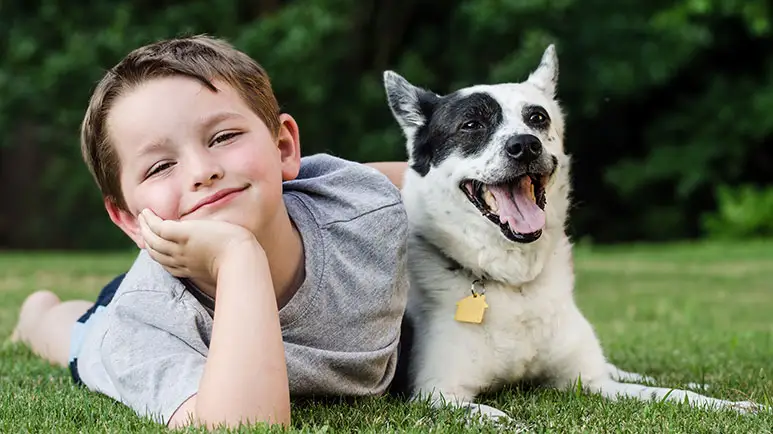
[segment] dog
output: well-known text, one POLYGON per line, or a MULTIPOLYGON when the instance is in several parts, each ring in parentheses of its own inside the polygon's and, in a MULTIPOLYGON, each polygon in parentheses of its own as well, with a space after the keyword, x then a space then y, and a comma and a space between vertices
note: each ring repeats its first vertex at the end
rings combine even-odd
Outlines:
POLYGON ((480 393, 525 381, 567 390, 581 384, 583 390, 614 400, 621 397, 686 402, 693 406, 730 408, 744 413, 758 406, 750 401, 734 402, 704 396, 691 391, 635 384, 655 382, 652 378, 619 369, 608 362, 592 326, 576 306, 573 296, 574 278, 571 243, 565 231, 571 193, 570 158, 563 146, 565 122, 563 110, 556 97, 559 65, 554 44, 546 47, 539 64, 523 82, 473 85, 443 96, 414 85, 394 71, 384 71, 383 78, 389 108, 405 137, 408 159, 402 190, 410 227, 408 254, 410 289, 406 317, 413 325, 414 334, 410 360, 409 383, 413 399, 428 397, 433 405, 449 404, 466 408, 471 414, 509 421, 507 414, 495 408, 474 402, 480 393))

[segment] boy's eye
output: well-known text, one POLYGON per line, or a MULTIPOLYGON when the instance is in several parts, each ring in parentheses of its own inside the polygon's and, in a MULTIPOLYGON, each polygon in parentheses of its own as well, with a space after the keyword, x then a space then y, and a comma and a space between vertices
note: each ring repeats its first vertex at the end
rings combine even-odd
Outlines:
POLYGON ((220 144, 225 142, 241 134, 242 133, 234 132, 230 132, 228 133, 224 133, 217 136, 213 140, 211 145, 220 144))
POLYGON ((154 166, 149 170, 146 176, 147 177, 149 177, 154 175, 160 172, 165 170, 173 165, 174 164, 170 162, 166 162, 154 166))

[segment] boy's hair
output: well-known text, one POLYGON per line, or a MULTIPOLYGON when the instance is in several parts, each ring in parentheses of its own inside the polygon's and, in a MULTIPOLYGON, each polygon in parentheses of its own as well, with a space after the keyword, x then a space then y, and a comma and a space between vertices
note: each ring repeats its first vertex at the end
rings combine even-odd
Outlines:
POLYGON ((110 200, 122 210, 128 210, 120 185, 121 168, 117 153, 111 143, 106 120, 117 98, 150 79, 173 76, 184 76, 196 79, 212 91, 218 92, 211 80, 218 79, 232 86, 254 113, 263 121, 274 136, 279 132, 279 106, 273 93, 268 75, 256 61, 223 40, 202 35, 158 41, 134 50, 106 73, 94 90, 81 126, 81 153, 104 198, 110 200))

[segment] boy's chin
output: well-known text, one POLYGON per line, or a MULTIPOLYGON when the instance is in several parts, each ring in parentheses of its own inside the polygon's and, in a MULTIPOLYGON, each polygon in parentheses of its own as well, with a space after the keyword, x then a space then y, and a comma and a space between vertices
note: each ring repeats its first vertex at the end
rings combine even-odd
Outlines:
POLYGON ((276 207, 271 201, 256 201, 249 197, 244 197, 245 200, 214 209, 208 209, 204 212, 199 212, 183 217, 180 221, 191 220, 211 220, 224 222, 240 226, 251 232, 259 241, 266 237, 272 237, 283 231, 289 218, 281 198, 276 207))
POLYGON ((260 230, 261 224, 261 218, 250 218, 250 216, 255 216, 257 213, 242 209, 225 209, 200 217, 195 217, 196 219, 203 220, 210 220, 223 222, 243 227, 255 235, 257 235, 256 232, 260 230))

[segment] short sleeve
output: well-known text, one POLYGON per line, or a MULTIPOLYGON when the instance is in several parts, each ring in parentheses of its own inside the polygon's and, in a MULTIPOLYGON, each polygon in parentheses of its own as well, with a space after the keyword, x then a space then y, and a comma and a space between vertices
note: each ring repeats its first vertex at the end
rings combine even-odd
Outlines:
POLYGON ((352 384, 372 393, 383 393, 391 382, 396 367, 402 320, 407 301, 408 283, 406 251, 407 245, 407 222, 404 208, 400 202, 375 210, 350 221, 331 225, 329 236, 331 243, 329 279, 337 288, 338 308, 342 313, 337 323, 340 339, 348 343, 354 351, 352 360, 343 359, 340 364, 352 384))
MULTIPOLYGON (((406 267, 407 225, 405 210, 399 201, 376 208, 371 208, 353 217, 334 220, 320 228, 322 235, 318 238, 306 237, 306 255, 310 270, 319 270, 320 275, 308 283, 314 283, 294 303, 303 307, 303 314, 293 313, 293 321, 283 330, 285 334, 290 385, 295 394, 316 394, 372 395, 384 393, 395 374, 402 319, 407 300, 408 282, 406 267)), ((297 221, 310 228, 306 219, 312 217, 296 211, 297 221)))
POLYGON ((109 318, 101 347, 101 364, 115 394, 114 398, 128 406, 140 415, 145 415, 160 423, 167 423, 173 414, 186 400, 197 392, 206 361, 208 343, 203 335, 206 319, 200 310, 195 309, 179 297, 169 293, 146 291, 134 291, 123 295, 117 300, 109 318))

